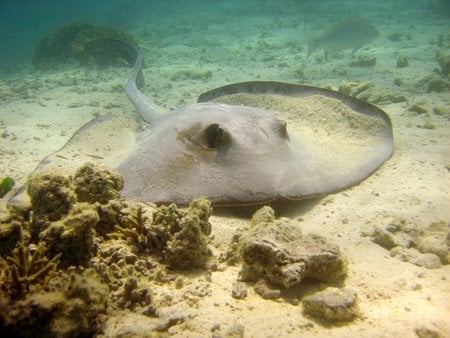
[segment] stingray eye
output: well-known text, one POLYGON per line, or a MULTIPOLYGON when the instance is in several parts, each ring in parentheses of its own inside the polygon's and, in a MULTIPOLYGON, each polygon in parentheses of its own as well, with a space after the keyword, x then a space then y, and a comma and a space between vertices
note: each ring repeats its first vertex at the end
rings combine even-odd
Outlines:
POLYGON ((222 144, 223 144, 224 138, 224 129, 217 124, 210 124, 205 130, 205 135, 207 148, 214 149, 218 147, 222 144))

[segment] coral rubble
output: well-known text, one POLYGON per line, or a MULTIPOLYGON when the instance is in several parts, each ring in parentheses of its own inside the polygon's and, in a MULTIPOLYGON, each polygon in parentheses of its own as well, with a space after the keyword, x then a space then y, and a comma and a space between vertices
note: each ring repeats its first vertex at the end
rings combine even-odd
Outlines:
MULTIPOLYGON (((27 210, 10 209, 10 214, 0 220, 0 321, 0 335, 28 337, 39 331, 43 336, 91 336, 102 331, 102 319, 107 312, 124 311, 134 311, 149 317, 158 318, 159 314, 154 301, 152 287, 156 283, 173 282, 178 289, 183 287, 182 279, 170 275, 170 269, 185 270, 203 267, 212 253, 206 244, 211 230, 209 219, 212 213, 211 202, 201 198, 194 200, 186 210, 179 209, 175 204, 158 207, 154 205, 119 199, 124 179, 116 172, 88 163, 77 170, 73 177, 63 172, 47 171, 30 176, 27 187, 31 203, 27 210)), ((156 321, 154 327, 157 332, 164 323, 156 321)))

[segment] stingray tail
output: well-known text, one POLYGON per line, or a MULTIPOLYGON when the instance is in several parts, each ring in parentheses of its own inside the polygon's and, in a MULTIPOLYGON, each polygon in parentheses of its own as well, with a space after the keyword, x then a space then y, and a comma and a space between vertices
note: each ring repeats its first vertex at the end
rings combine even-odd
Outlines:
POLYGON ((130 64, 133 64, 133 69, 125 87, 125 92, 132 103, 143 120, 150 124, 154 122, 161 116, 162 116, 161 109, 148 98, 140 91, 145 87, 144 77, 142 68, 143 62, 142 54, 137 46, 129 42, 121 40, 110 39, 111 42, 115 44, 122 55, 130 64))

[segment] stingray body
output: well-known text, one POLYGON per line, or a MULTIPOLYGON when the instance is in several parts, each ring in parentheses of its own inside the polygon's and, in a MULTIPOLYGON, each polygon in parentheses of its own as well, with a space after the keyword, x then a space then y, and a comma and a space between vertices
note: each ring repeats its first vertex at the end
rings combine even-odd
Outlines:
POLYGON ((74 169, 83 163, 83 154, 75 157, 70 151, 96 152, 97 156, 88 160, 115 167, 125 178, 123 196, 148 202, 188 204, 193 198, 203 196, 220 205, 253 204, 284 198, 299 199, 332 193, 356 184, 374 172, 392 153, 392 130, 389 118, 383 111, 371 105, 333 91, 312 87, 270 82, 247 82, 221 87, 201 95, 198 103, 162 115, 158 107, 140 91, 143 81, 140 53, 135 47, 122 43, 121 47, 127 54, 127 58, 135 60, 132 74, 127 83, 125 91, 144 121, 149 122, 149 128, 138 130, 135 122, 124 123, 119 117, 101 117, 82 127, 60 151, 44 160, 37 170, 53 165, 74 169), (114 142, 98 135, 115 134, 114 142))
MULTIPOLYGON (((344 189, 362 180, 378 168, 392 154, 392 131, 389 119, 385 113, 375 107, 336 92, 318 88, 270 82, 248 82, 223 87, 201 95, 198 103, 164 115, 160 114, 157 107, 137 88, 143 82, 139 51, 135 50, 136 60, 133 73, 126 86, 126 92, 143 119, 152 125, 139 134, 133 150, 126 160, 117 167, 125 179, 124 196, 165 203, 174 202, 185 205, 198 196, 208 197, 214 204, 238 204, 257 203, 281 198, 296 199, 321 195, 344 189), (354 130, 359 138, 355 140, 348 134, 349 141, 356 143, 362 138, 366 138, 365 142, 357 145, 358 151, 367 153, 357 158, 335 157, 344 151, 356 157, 360 153, 351 153, 354 148, 337 149, 321 142, 315 142, 306 135, 290 135, 285 122, 266 110, 266 106, 258 107, 258 100, 263 97, 271 102, 315 96, 338 100, 358 118, 369 119, 362 128, 354 130), (233 94, 245 94, 247 98, 235 98, 228 102, 233 94), (254 97, 254 101, 247 105, 242 101, 254 97)), ((330 114, 329 118, 340 119, 330 114)), ((349 120, 357 118, 346 116, 349 120)))
POLYGON ((141 199, 167 203, 173 201, 186 205, 195 196, 205 196, 216 203, 228 204, 247 203, 270 200, 281 197, 294 197, 294 193, 289 190, 302 185, 302 194, 308 195, 312 192, 324 191, 319 170, 312 171, 309 166, 311 156, 296 139, 291 139, 287 133, 286 124, 266 111, 251 107, 211 103, 200 103, 175 111, 139 135, 134 151, 117 169, 124 175, 126 184, 123 194, 141 199), (298 181, 300 173, 307 174, 309 183, 298 181), (314 189, 309 189, 314 184, 314 189))

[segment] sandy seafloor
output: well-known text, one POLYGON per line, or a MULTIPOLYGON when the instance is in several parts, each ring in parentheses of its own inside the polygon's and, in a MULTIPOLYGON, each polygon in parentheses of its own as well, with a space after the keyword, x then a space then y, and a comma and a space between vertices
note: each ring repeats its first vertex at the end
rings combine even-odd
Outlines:
MULTIPOLYGON (((202 15, 175 15, 168 19, 143 18, 130 29, 140 43, 145 59, 146 95, 152 96, 156 103, 168 110, 194 102, 201 92, 229 83, 252 80, 271 80, 337 88, 344 81, 372 82, 376 88, 406 96, 407 102, 378 104, 391 117, 394 129, 395 154, 373 175, 355 187, 324 198, 285 204, 279 202, 274 206, 278 215, 299 219, 303 234, 318 233, 337 245, 348 261, 348 275, 344 285, 357 291, 362 316, 351 322, 338 325, 324 325, 302 313, 302 306, 283 300, 264 300, 249 287, 249 296, 241 301, 231 297, 231 289, 240 267, 227 267, 222 271, 215 271, 206 279, 204 272, 186 273, 186 282, 182 290, 162 289, 157 292, 171 294, 180 298, 179 311, 190 314, 186 321, 169 329, 169 334, 184 336, 223 336, 268 337, 345 337, 416 337, 418 328, 426 328, 445 337, 450 337, 450 264, 434 269, 426 269, 390 256, 389 251, 374 243, 364 234, 372 227, 385 228, 389 223, 403 219, 414 227, 425 228, 436 222, 450 222, 450 184, 449 177, 450 155, 450 96, 448 92, 427 92, 419 81, 440 69, 434 55, 438 49, 449 55, 450 47, 437 47, 438 34, 450 32, 448 16, 428 15, 407 8, 398 12, 396 20, 391 16, 369 15, 381 33, 379 38, 353 55, 350 50, 325 60, 320 49, 307 58, 304 30, 320 30, 329 19, 326 15, 313 21, 303 21, 299 15, 254 14, 239 18, 202 15), (376 65, 372 67, 350 66, 351 59, 360 56, 376 56, 376 65), (212 77, 201 80, 176 75, 185 70, 195 72, 212 71, 212 77), (399 56, 408 57, 410 66, 397 69, 396 62, 399 56), (419 114, 408 109, 415 104, 425 107, 427 112, 419 114), (391 41, 386 37, 392 33, 402 33, 400 41, 391 41), (436 107, 447 112, 447 116, 433 113, 436 107), (401 79, 402 85, 395 85, 393 79, 401 79)), ((62 147, 76 130, 96 115, 110 113, 133 116, 134 110, 121 89, 129 73, 129 68, 80 67, 71 64, 46 72, 35 71, 31 66, 17 73, 2 77, 0 84, 0 174, 13 176, 19 186, 44 157, 62 147)), ((236 229, 248 225, 251 212, 243 208, 222 210, 216 209, 211 219, 213 240, 210 246, 216 256, 227 250, 232 235, 236 229)), ((113 335, 121 325, 107 327, 106 335, 113 335)), ((146 327, 145 320, 133 325, 146 327)), ((346 13, 334 13, 334 19, 346 13)), ((0 201, 4 208, 6 198, 0 201)))

